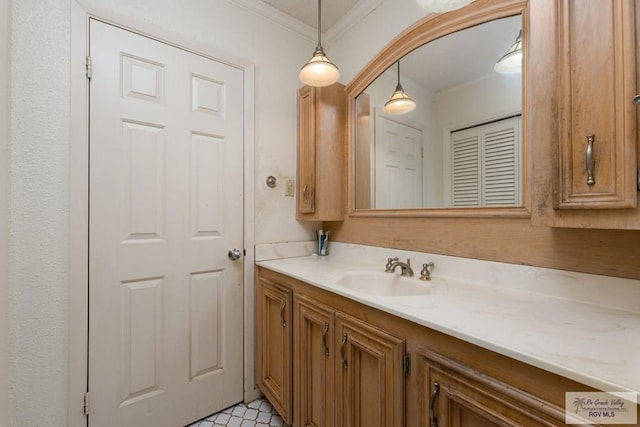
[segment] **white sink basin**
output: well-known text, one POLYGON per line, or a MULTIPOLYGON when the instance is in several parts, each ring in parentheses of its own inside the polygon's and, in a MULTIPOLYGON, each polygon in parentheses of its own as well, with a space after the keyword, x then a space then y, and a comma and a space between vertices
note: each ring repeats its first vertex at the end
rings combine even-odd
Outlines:
POLYGON ((425 281, 421 281, 415 277, 403 277, 396 273, 391 273, 368 271, 352 271, 347 273, 337 280, 336 284, 350 290, 369 295, 382 296, 406 296, 425 295, 431 293, 432 287, 430 283, 425 281))

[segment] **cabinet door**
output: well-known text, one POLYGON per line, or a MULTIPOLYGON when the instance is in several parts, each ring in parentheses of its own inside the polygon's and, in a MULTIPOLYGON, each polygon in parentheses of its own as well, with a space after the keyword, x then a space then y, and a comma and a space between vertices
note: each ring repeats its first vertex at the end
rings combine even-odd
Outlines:
POLYGON ((296 391, 294 399, 294 427, 330 427, 334 425, 333 411, 334 397, 334 357, 335 353, 333 337, 334 324, 333 317, 333 309, 318 303, 304 296, 296 295, 294 299, 294 317, 295 321, 294 342, 294 387, 296 391))
POLYGON ((316 90, 310 86, 305 86, 298 91, 298 176, 297 209, 299 214, 311 214, 315 213, 316 153, 316 113, 315 109, 316 101, 316 90))
POLYGON ((604 1, 600 0, 558 0, 557 5, 557 20, 559 87, 559 139, 560 143, 557 188, 557 209, 592 209, 635 208, 637 204, 637 108, 632 101, 636 92, 636 46, 635 0, 604 1))
POLYGON ((525 91, 525 131, 529 144, 525 158, 530 158, 531 165, 524 176, 526 185, 531 189, 531 215, 533 224, 559 227, 605 229, 640 229, 640 208, 636 207, 638 202, 637 180, 638 156, 638 119, 640 111, 632 102, 637 89, 638 54, 638 30, 640 9, 634 0, 559 0, 552 2, 529 2, 530 29, 525 28, 525 54, 523 80, 525 91), (586 169, 589 139, 593 139, 590 157, 593 161, 592 181, 586 169))
POLYGON ((337 83, 326 87, 316 88, 306 86, 298 90, 298 155, 297 220, 326 221, 340 221, 344 219, 345 163, 346 146, 345 142, 346 106, 344 86, 337 83))
POLYGON ((345 427, 367 427, 404 426, 404 376, 403 367, 404 341, 391 335, 364 322, 341 313, 336 313, 336 336, 335 345, 339 346, 336 367, 337 425, 345 427))
POLYGON ((284 287, 263 278, 258 278, 257 305, 257 364, 259 387, 287 424, 291 424, 292 406, 292 327, 291 323, 292 313, 292 292, 284 287))
POLYGON ((564 426, 564 409, 558 407, 457 363, 433 352, 425 351, 417 358, 418 384, 419 389, 417 394, 421 400, 420 404, 419 425, 458 427, 489 427, 522 426, 535 427, 564 426))

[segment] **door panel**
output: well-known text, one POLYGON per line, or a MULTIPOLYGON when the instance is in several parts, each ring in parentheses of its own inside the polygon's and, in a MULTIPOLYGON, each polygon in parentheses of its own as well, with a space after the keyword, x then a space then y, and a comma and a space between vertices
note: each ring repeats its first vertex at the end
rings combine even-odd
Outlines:
POLYGON ((242 260, 232 262, 226 257, 229 249, 242 246, 243 209, 243 71, 92 19, 90 26, 90 52, 94 66, 90 86, 90 141, 89 390, 91 394, 90 426, 137 425, 182 426, 242 400, 243 363, 242 260))
POLYGON ((376 115, 376 193, 375 208, 381 209, 422 208, 422 131, 380 115, 376 115))

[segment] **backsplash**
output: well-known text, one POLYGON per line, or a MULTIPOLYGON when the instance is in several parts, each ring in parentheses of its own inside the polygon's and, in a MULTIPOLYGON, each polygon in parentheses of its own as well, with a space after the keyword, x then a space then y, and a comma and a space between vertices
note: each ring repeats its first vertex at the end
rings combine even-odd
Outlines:
MULTIPOLYGON (((369 267, 378 268, 383 272, 387 257, 397 257, 401 260, 409 259, 415 271, 419 271, 423 263, 434 262, 433 276, 454 277, 485 286, 506 287, 523 291, 579 301, 631 311, 640 312, 640 280, 622 278, 545 268, 488 261, 411 251, 337 242, 331 242, 329 258, 339 259, 342 263, 353 262, 355 268, 369 267)), ((315 241, 255 245, 256 261, 307 256, 315 256, 316 246, 315 241)))
POLYGON ((317 245, 316 241, 301 241, 300 242, 268 243, 255 245, 255 262, 277 259, 306 256, 316 253, 317 245))

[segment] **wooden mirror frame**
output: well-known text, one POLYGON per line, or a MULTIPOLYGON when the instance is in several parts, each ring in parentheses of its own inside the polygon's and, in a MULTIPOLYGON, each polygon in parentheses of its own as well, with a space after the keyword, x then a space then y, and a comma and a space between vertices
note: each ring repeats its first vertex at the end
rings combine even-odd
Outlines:
POLYGON ((527 102, 527 50, 529 34, 528 0, 478 0, 460 9, 446 13, 430 14, 408 28, 395 38, 363 68, 345 88, 348 105, 347 123, 348 155, 348 215, 352 217, 467 217, 472 218, 495 217, 526 218, 530 217, 529 160, 529 136, 527 130, 529 119, 525 113, 527 102), (355 156, 356 143, 355 124, 357 118, 356 99, 374 80, 398 60, 422 45, 451 33, 497 19, 517 15, 522 14, 523 47, 522 88, 522 181, 522 205, 515 207, 436 208, 406 209, 356 209, 355 189, 356 185, 355 156))

